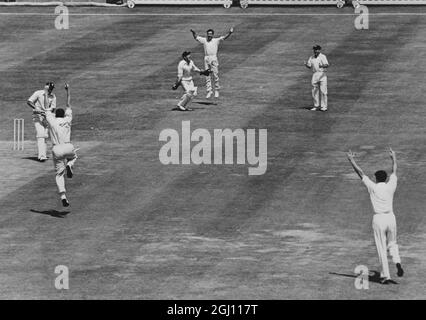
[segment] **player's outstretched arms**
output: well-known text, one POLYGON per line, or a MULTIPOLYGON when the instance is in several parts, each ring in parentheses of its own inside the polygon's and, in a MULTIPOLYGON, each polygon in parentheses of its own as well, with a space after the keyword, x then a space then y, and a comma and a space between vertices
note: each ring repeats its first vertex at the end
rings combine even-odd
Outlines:
POLYGON ((389 154, 391 158, 393 163, 392 172, 392 173, 396 175, 397 168, 396 153, 391 149, 393 148, 389 147, 389 154))
POLYGON ((225 40, 234 32, 234 28, 232 26, 229 31, 224 37, 223 39, 225 40))
POLYGON ((200 68, 199 68, 194 64, 193 63, 192 70, 199 73, 202 71, 200 68))
POLYGON ((364 174, 364 173, 361 168, 357 165, 354 159, 355 154, 350 150, 349 151, 347 154, 348 159, 352 166, 354 170, 361 179, 363 178, 364 174))
POLYGON ((196 32, 192 29, 190 29, 191 32, 194 39, 196 40, 197 40, 196 37, 197 39, 197 35, 196 32))
POLYGON ((68 83, 65 83, 64 87, 66 91, 67 95, 66 106, 71 109, 72 107, 71 103, 70 102, 71 100, 70 87, 68 83))
POLYGON ((207 70, 202 70, 198 73, 201 75, 208 76, 211 74, 211 70, 209 69, 205 69, 207 70))

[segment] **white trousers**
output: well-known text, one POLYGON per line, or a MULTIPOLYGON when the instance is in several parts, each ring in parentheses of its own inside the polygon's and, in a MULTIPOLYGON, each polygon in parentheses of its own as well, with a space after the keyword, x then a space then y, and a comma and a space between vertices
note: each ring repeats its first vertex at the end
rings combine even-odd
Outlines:
POLYGON ((217 92, 220 88, 219 81, 219 71, 218 66, 219 68, 219 63, 217 57, 218 56, 205 56, 204 63, 205 61, 205 69, 210 69, 212 73, 208 76, 206 76, 206 88, 207 92, 212 92, 212 79, 210 78, 214 77, 213 78, 215 89, 217 92))
POLYGON ((312 94, 314 105, 314 106, 318 108, 321 107, 321 109, 326 109, 328 108, 327 85, 327 78, 326 74, 321 72, 318 72, 313 74, 312 81, 312 94))
POLYGON ((44 121, 38 119, 34 119, 34 123, 36 131, 36 135, 38 152, 38 158, 46 158, 47 156, 47 151, 46 138, 48 138, 48 130, 47 123, 44 121))
POLYGON ((75 163, 77 159, 77 155, 76 155, 74 146, 70 143, 66 143, 64 144, 60 144, 53 146, 52 151, 54 166, 56 173, 56 182, 59 194, 65 194, 66 191, 65 186, 65 180, 64 176, 66 167, 67 164, 72 167, 75 163))
POLYGON ((196 94, 197 90, 197 89, 194 85, 194 84, 192 80, 183 80, 182 79, 181 84, 184 90, 184 93, 181 98, 178 104, 178 106, 185 108, 190 102, 196 94))
POLYGON ((381 277, 388 279, 391 279, 390 275, 388 261, 388 249, 394 263, 400 263, 401 261, 399 254, 399 250, 396 239, 397 235, 397 231, 395 215, 393 213, 387 214, 382 213, 378 214, 376 213, 373 218, 372 224, 376 246, 381 266, 381 277))

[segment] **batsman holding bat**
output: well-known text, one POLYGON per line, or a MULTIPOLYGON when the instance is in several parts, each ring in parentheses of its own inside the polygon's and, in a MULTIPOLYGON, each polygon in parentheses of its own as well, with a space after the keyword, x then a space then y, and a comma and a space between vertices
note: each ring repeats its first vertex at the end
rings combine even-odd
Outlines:
POLYGON ((182 55, 183 60, 180 61, 178 65, 178 73, 177 80, 171 89, 176 90, 181 84, 185 92, 183 95, 177 105, 177 108, 182 111, 192 111, 192 109, 186 107, 196 94, 197 89, 194 85, 192 78, 192 72, 194 71, 198 72, 202 75, 208 76, 211 72, 208 70, 201 70, 195 66, 194 61, 190 60, 191 52, 185 51, 182 55))
POLYGON ((47 149, 46 140, 48 137, 48 130, 47 123, 42 117, 38 111, 54 111, 56 107, 56 96, 52 93, 55 87, 53 82, 47 82, 43 90, 37 90, 28 98, 27 105, 33 109, 33 119, 36 131, 36 135, 38 151, 38 159, 41 163, 47 160, 47 149))

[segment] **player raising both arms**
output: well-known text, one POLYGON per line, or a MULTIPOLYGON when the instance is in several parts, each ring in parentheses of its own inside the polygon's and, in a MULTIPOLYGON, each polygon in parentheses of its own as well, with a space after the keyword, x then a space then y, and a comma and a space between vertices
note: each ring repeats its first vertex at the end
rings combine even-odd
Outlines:
POLYGON ((400 278, 404 273, 401 264, 401 260, 397 243, 397 232, 396 219, 393 210, 393 199, 397 184, 397 178, 396 174, 397 166, 395 153, 390 147, 389 154, 392 160, 392 172, 387 183, 387 174, 385 170, 380 170, 375 173, 376 184, 368 178, 354 160, 354 154, 350 150, 347 154, 349 160, 354 170, 359 176, 369 192, 374 214, 372 225, 374 233, 374 237, 381 267, 381 284, 387 284, 391 283, 391 279, 388 262, 388 250, 397 269, 397 274, 400 278))
MULTIPOLYGON (((192 29, 190 30, 195 40, 203 44, 205 53, 205 69, 208 69, 212 71, 215 87, 215 97, 218 98, 219 96, 219 91, 220 87, 219 82, 219 64, 217 56, 218 48, 220 42, 227 39, 234 31, 233 27, 231 27, 228 33, 224 36, 214 38, 214 30, 212 29, 207 30, 207 33, 206 37, 197 36, 196 32, 192 29)), ((206 84, 207 94, 206 98, 210 98, 213 92, 211 80, 211 76, 206 76, 206 84)))
POLYGON ((71 136, 72 112, 72 108, 70 102, 70 89, 68 84, 65 84, 65 89, 67 93, 67 107, 65 110, 61 108, 56 108, 55 113, 48 111, 41 111, 40 114, 47 120, 49 132, 53 146, 52 149, 52 153, 54 165, 56 172, 56 182, 58 190, 63 206, 68 207, 69 203, 66 196, 65 181, 64 175, 66 170, 68 179, 73 177, 73 171, 72 169, 77 159, 76 150, 70 140, 71 136))

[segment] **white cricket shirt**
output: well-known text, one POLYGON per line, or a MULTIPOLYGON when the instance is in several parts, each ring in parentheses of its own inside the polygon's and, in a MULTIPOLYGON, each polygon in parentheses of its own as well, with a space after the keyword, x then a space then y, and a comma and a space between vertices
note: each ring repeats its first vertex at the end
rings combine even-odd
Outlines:
POLYGON ((205 53, 205 56, 216 56, 217 54, 220 41, 224 40, 224 36, 219 37, 217 38, 213 38, 209 41, 207 41, 207 38, 199 36, 197 36, 196 39, 199 42, 203 44, 205 53))
POLYGON ((321 53, 317 56, 318 57, 312 56, 310 57, 307 63, 307 66, 311 68, 314 73, 320 72, 324 72, 325 70, 326 69, 319 66, 322 65, 328 65, 328 61, 325 55, 321 53))
POLYGON ((387 183, 381 182, 376 184, 372 181, 365 175, 363 176, 362 181, 367 188, 370 195, 371 202, 375 213, 384 213, 386 214, 393 213, 393 199, 394 195, 397 185, 397 176, 393 173, 389 176, 389 180, 387 183))
POLYGON ((179 62, 178 67, 178 77, 182 77, 182 80, 187 81, 192 80, 192 71, 200 71, 200 69, 195 66, 192 60, 190 60, 189 64, 184 60, 183 60, 179 62))
POLYGON ((54 113, 50 112, 46 112, 46 119, 49 125, 49 132, 52 143, 55 145, 67 143, 70 143, 71 134, 72 112, 71 108, 67 108, 65 111, 65 118, 57 118, 54 113))

